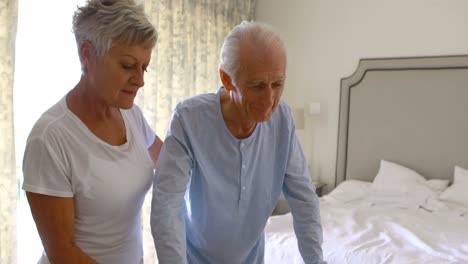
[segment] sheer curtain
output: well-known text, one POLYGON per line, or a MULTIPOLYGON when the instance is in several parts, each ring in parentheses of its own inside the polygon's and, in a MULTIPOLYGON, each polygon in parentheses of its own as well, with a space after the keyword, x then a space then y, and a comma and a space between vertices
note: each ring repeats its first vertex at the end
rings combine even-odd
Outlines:
MULTIPOLYGON (((225 37, 233 27, 243 20, 252 20, 256 1, 252 0, 144 0, 146 10, 159 33, 158 43, 153 53, 152 60, 149 70, 145 77, 145 87, 139 93, 137 103, 142 109, 149 124, 162 139, 164 139, 168 123, 175 105, 182 99, 196 94, 215 91, 221 84, 218 71, 220 49, 225 37)), ((143 212, 143 220, 145 255, 145 263, 155 263, 156 256, 149 226, 149 218, 151 195, 150 191, 145 202, 143 212)))
MULTIPOLYGON (((60 11, 35 20, 33 13, 41 13, 44 7, 39 0, 22 1, 23 21, 23 32, 21 46, 16 42, 17 49, 22 48, 16 59, 16 74, 20 73, 15 86, 15 108, 13 102, 14 52, 18 8, 17 0, 0 0, 0 167, 0 263, 17 263, 16 250, 17 240, 16 228, 17 222, 27 222, 21 226, 19 231, 22 235, 20 252, 28 252, 17 261, 31 263, 29 259, 37 259, 36 253, 41 251, 40 244, 32 219, 16 219, 16 204, 20 192, 17 188, 17 174, 21 174, 21 169, 15 173, 15 136, 16 140, 17 159, 21 159, 27 134, 38 116, 68 91, 76 81, 80 71, 73 37, 70 31, 72 10, 84 0, 60 1, 55 4, 60 11), (54 82, 49 82, 47 70, 58 66, 67 69, 54 77, 54 82), (45 35, 55 43, 62 43, 60 49, 35 40, 45 35), (41 28, 37 29, 25 23, 31 20, 41 28), (17 122, 15 134, 13 120, 14 115, 17 122), (37 244, 40 248, 33 250, 29 248, 37 244), (43 59, 46 54, 52 58, 43 59), (43 65, 50 62, 51 66, 43 65)), ((256 0, 138 0, 145 3, 145 8, 159 32, 159 38, 146 79, 145 88, 140 91, 136 102, 142 109, 150 125, 163 140, 174 105, 182 99, 199 93, 216 91, 220 84, 218 73, 219 51, 225 36, 233 26, 244 20, 252 20, 256 0)), ((143 207, 143 218, 145 263, 157 263, 149 225, 151 193, 150 191, 143 207)), ((27 206, 24 214, 31 218, 27 206)))
POLYGON ((14 127, 13 122, 13 88, 14 66, 14 48, 16 32, 17 12, 17 0, 0 0, 0 130, 2 135, 0 137, 0 263, 16 263, 16 205, 17 199, 16 186, 17 182, 16 178, 15 167, 14 127))

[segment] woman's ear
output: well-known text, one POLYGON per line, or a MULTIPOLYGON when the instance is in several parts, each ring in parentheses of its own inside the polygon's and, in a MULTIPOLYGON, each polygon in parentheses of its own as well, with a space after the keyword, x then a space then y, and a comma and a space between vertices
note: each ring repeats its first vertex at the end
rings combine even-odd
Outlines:
POLYGON ((87 40, 83 41, 82 41, 79 47, 79 55, 82 64, 85 69, 87 69, 90 63, 94 58, 94 53, 93 46, 91 42, 87 40))
POLYGON ((224 87, 227 91, 230 91, 234 89, 234 85, 233 87, 231 76, 223 70, 221 69, 219 70, 220 76, 220 78, 222 83, 224 87))

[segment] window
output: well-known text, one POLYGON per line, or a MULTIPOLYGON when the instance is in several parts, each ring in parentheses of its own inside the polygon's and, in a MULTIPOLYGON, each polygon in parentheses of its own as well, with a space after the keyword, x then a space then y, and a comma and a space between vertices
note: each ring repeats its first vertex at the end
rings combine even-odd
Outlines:
POLYGON ((24 193, 21 189, 22 181, 22 161, 27 137, 32 127, 41 114, 63 97, 78 82, 81 72, 74 35, 72 33, 72 15, 77 6, 83 4, 84 0, 55 1, 51 3, 34 0, 19 0, 18 7, 18 24, 16 44, 15 79, 14 88, 15 140, 18 184, 18 217, 17 234, 18 250, 17 255, 19 264, 28 263, 36 263, 42 252, 42 246, 24 193))

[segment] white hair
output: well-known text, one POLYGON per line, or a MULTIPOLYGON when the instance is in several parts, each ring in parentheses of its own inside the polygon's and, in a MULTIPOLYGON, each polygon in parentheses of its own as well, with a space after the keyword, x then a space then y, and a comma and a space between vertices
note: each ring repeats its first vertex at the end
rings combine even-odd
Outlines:
POLYGON ((93 46, 95 54, 98 58, 105 54, 112 46, 116 42, 130 45, 137 44, 148 44, 153 48, 157 40, 157 31, 148 19, 145 13, 142 5, 138 5, 132 0, 88 0, 84 6, 78 7, 73 16, 73 29, 78 47, 78 49, 83 41, 90 41, 93 46))
POLYGON ((220 63, 219 68, 226 72, 231 78, 234 83, 240 67, 240 46, 242 41, 246 41, 251 43, 259 50, 267 50, 272 46, 285 50, 284 42, 278 33, 271 26, 264 23, 252 21, 242 21, 239 25, 235 26, 225 39, 220 54, 220 63))

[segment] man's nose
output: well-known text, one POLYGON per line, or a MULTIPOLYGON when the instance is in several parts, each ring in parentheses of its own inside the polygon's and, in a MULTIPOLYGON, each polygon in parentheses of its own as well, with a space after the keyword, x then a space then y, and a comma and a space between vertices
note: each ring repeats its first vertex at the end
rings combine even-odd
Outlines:
POLYGON ((273 104, 274 100, 275 91, 274 90, 272 84, 268 84, 265 89, 263 99, 264 103, 268 103, 269 105, 273 104))

